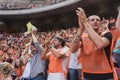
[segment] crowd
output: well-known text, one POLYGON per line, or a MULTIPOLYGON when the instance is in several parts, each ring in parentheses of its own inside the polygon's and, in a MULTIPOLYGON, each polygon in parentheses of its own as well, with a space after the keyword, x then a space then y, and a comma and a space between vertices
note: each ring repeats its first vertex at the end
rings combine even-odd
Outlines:
MULTIPOLYGON (((21 60, 21 56, 23 56, 26 45, 29 43, 31 37, 30 35, 26 36, 25 35, 24 33, 15 34, 15 33, 10 34, 8 33, 1 33, 0 36, 0 58, 1 56, 0 61, 3 62, 7 62, 5 61, 12 63, 13 66, 14 64, 14 68, 18 68, 18 70, 17 71, 19 76, 17 77, 20 78, 21 76, 23 71, 20 70, 24 70, 24 68, 25 65, 28 59, 28 58, 25 57, 25 58, 21 60), (21 69, 22 67, 23 69, 21 69)), ((67 41, 71 41, 72 37, 73 38, 77 31, 77 27, 73 27, 75 28, 72 28, 64 30, 60 30, 56 31, 54 30, 50 32, 51 31, 45 32, 37 32, 36 37, 37 35, 38 40, 43 47, 44 47, 44 42, 46 38, 46 37, 55 36, 55 34, 59 34, 60 32, 61 36, 63 36, 67 41)), ((26 54, 28 53, 27 51, 26 54)))
POLYGON ((14 0, 1 0, 0 3, 0 9, 7 10, 11 9, 9 10, 14 9, 12 10, 19 9, 27 9, 31 8, 30 1, 28 0, 20 0, 22 1, 14 0))
POLYGON ((115 19, 105 20, 106 19, 101 20, 99 19, 101 18, 96 15, 89 16, 87 20, 84 10, 81 8, 77 8, 79 9, 75 11, 78 17, 79 27, 75 27, 64 30, 56 30, 45 32, 31 31, 31 33, 29 34, 21 33, 17 34, 13 33, 11 34, 5 33, 1 33, 0 36, 0 63, 1 61, 0 67, 1 71, 0 78, 2 80, 7 80, 7 78, 9 78, 8 80, 20 80, 18 79, 25 80, 83 80, 118 80, 116 75, 112 75, 114 74, 114 70, 116 66, 114 66, 113 62, 118 64, 117 68, 118 67, 120 67, 119 47, 120 45, 117 44, 120 36, 120 14, 119 12, 118 17, 115 21, 115 19), (8 67, 12 67, 10 68, 8 70, 8 67))
POLYGON ((23 1, 15 0, 10 0, 12 1, 6 0, 2 0, 4 1, 0 1, 0 9, 7 10, 5 9, 10 10, 23 9, 35 8, 42 7, 54 4, 59 3, 63 1, 66 1, 64 0, 21 0, 23 1))

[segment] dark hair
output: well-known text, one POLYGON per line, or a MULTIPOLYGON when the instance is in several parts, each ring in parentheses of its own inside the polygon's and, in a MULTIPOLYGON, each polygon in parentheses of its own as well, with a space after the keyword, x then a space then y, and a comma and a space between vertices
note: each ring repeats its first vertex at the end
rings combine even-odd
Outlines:
POLYGON ((117 25, 114 23, 109 23, 108 26, 109 29, 111 29, 111 27, 117 25))
POLYGON ((22 68, 23 64, 22 60, 21 59, 17 59, 20 61, 20 65, 18 67, 15 60, 14 67, 17 68, 22 68))
POLYGON ((6 62, 10 63, 11 65, 13 61, 13 59, 12 58, 7 58, 6 62))
POLYGON ((66 42, 63 38, 57 37, 55 38, 60 41, 62 46, 63 47, 64 47, 66 42))

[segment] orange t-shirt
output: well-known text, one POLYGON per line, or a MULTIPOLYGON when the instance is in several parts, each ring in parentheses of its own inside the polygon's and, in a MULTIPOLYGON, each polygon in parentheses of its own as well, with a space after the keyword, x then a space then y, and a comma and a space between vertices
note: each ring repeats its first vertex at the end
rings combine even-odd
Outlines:
POLYGON ((24 71, 25 67, 24 66, 20 69, 21 68, 16 68, 16 70, 15 70, 18 78, 20 78, 22 75, 24 71))
POLYGON ((112 40, 111 51, 112 52, 115 46, 117 41, 120 36, 120 30, 119 32, 116 28, 116 30, 111 30, 112 36, 113 36, 112 40))
MULTIPOLYGON (((82 37, 83 45, 81 49, 81 54, 82 62, 82 66, 83 72, 91 73, 96 74, 97 74, 112 73, 113 71, 114 70, 110 68, 113 67, 109 65, 111 64, 109 63, 104 49, 99 49, 101 50, 96 49, 96 48, 93 42, 90 40, 88 35, 86 34, 85 33, 82 37)), ((112 56, 110 56, 110 61, 112 66, 112 62, 111 62, 112 60, 112 56)))

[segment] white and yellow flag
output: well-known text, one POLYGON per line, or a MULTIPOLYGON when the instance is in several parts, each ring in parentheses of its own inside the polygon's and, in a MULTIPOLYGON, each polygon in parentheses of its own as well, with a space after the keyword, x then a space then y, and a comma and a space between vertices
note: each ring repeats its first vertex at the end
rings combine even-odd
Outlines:
POLYGON ((37 30, 36 26, 32 25, 31 21, 30 23, 29 21, 27 24, 27 30, 28 34, 32 32, 33 31, 37 31, 37 30))

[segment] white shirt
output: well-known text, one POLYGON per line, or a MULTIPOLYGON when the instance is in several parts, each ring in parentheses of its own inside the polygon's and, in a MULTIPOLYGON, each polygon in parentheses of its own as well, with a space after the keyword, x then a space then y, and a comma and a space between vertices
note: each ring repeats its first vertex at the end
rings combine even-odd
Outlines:
POLYGON ((62 63, 63 69, 65 72, 68 64, 68 55, 69 57, 68 53, 69 49, 66 45, 64 48, 63 46, 63 50, 62 48, 61 53, 66 54, 66 56, 63 60, 62 63))
POLYGON ((79 50, 74 53, 71 53, 70 58, 69 64, 69 68, 76 69, 78 69, 79 63, 78 58, 80 51, 79 50))
POLYGON ((29 78, 30 76, 30 70, 31 60, 29 58, 28 61, 26 65, 25 69, 23 73, 22 78, 29 78))

